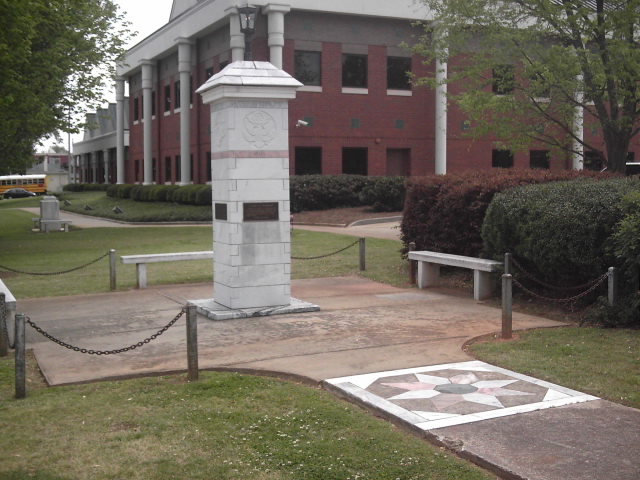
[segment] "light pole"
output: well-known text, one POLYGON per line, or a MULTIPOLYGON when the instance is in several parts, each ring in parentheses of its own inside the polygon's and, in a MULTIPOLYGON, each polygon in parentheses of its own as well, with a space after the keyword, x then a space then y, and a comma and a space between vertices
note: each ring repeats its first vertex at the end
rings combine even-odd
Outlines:
POLYGON ((255 23, 258 11, 258 7, 246 5, 245 7, 238 7, 238 16, 240 24, 240 29, 245 38, 245 44, 244 61, 252 61, 251 43, 255 32, 255 23))

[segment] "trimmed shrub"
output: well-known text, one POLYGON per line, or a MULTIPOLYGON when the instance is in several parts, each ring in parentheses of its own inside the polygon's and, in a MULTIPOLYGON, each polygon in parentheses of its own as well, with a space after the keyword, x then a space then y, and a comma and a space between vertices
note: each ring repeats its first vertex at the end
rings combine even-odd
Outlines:
POLYGON ((68 184, 63 186, 63 191, 73 192, 94 191, 107 191, 111 184, 90 184, 84 183, 82 184, 68 184))
POLYGON ((131 191, 135 185, 129 184, 120 184, 116 185, 110 185, 106 192, 106 195, 113 198, 124 198, 122 199, 130 198, 131 194, 131 191))
POLYGON ((387 212, 400 211, 404 208, 405 187, 406 177, 369 177, 369 180, 360 193, 359 198, 361 205, 371 206, 375 212, 387 212))
POLYGON ((611 177, 597 172, 578 172, 572 171, 552 172, 545 170, 532 170, 500 169, 498 170, 413 178, 408 181, 403 220, 401 230, 405 253, 408 249, 409 243, 414 242, 418 250, 428 250, 477 257, 482 255, 483 246, 481 232, 484 217, 488 207, 496 193, 518 186, 537 183, 554 182, 583 177, 611 177))
POLYGON ((496 195, 487 212, 482 231, 485 255, 500 259, 505 252, 510 252, 524 267, 538 278, 556 285, 577 285, 594 279, 601 275, 611 266, 616 266, 617 262, 608 246, 616 225, 623 218, 622 199, 629 192, 640 189, 640 178, 613 178, 604 181, 582 180, 530 186, 512 190, 496 195))
POLYGON ((290 181, 290 196, 292 213, 303 211, 322 210, 344 207, 355 207, 361 205, 359 195, 367 183, 370 177, 355 175, 306 175, 302 176, 291 176, 290 181))

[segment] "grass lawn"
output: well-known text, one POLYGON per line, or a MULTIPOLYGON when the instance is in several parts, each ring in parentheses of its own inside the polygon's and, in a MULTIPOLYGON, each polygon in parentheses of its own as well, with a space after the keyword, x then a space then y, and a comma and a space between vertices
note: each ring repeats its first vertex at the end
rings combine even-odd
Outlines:
POLYGON ((41 389, 30 383, 28 397, 23 400, 13 400, 12 358, 0 358, 0 446, 0 479, 78 480, 121 479, 159 480, 170 479, 332 480, 379 479, 486 480, 495 478, 431 445, 320 390, 277 380, 226 373, 202 372, 200 382, 187 383, 181 375, 41 389))
POLYGON ((640 409, 640 330, 575 327, 566 328, 542 329, 520 333, 517 340, 509 342, 499 341, 472 344, 469 349, 474 356, 487 362, 616 402, 640 409))
MULTIPOLYGON (((105 258, 87 267, 62 275, 32 275, 10 272, 16 270, 32 273, 58 272, 86 264, 101 257, 111 249, 115 249, 117 255, 212 250, 212 230, 210 225, 200 226, 120 228, 71 229, 68 233, 43 234, 31 232, 31 214, 16 209, 2 209, 0 213, 2 228, 0 235, 0 276, 17 298, 30 298, 109 291, 109 261, 105 258)), ((400 257, 400 241, 367 239, 367 270, 361 276, 396 285, 405 285, 407 281, 406 264, 400 257)), ((209 260, 148 264, 148 281, 150 285, 188 283, 212 282, 214 268, 209 260)), ((314 260, 294 260, 292 264, 293 279, 359 274, 358 245, 336 255, 314 260)), ((294 230, 292 234, 292 256, 311 257, 332 253, 353 243, 354 237, 317 232, 294 230)), ((117 289, 129 289, 135 287, 135 265, 122 265, 117 261, 117 289)))

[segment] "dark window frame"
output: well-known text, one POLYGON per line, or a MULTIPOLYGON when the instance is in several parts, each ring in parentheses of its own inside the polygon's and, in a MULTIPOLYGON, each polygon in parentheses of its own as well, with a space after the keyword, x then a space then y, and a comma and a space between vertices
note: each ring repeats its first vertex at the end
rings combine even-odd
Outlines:
POLYGON ((342 56, 342 88, 368 88, 368 55, 364 54, 354 54, 344 53, 342 56))
POLYGON ((411 90, 412 88, 410 77, 408 73, 412 72, 412 61, 411 57, 387 56, 387 90, 411 90))

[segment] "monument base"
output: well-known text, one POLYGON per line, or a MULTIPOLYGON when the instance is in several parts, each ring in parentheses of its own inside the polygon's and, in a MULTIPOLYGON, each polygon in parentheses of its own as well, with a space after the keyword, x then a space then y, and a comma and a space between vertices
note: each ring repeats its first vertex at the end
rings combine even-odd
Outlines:
POLYGON ((269 307, 265 307, 238 309, 232 309, 218 303, 213 299, 190 300, 189 302, 197 307, 197 312, 202 315, 212 320, 225 320, 255 317, 297 313, 311 312, 320 310, 320 306, 291 297, 288 305, 269 307))

